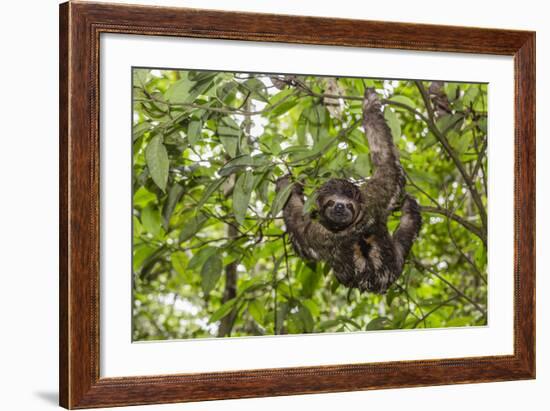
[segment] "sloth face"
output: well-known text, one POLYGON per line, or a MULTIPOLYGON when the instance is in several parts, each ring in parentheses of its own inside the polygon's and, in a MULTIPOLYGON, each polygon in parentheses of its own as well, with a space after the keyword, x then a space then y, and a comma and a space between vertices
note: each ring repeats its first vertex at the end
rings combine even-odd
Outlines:
POLYGON ((362 201, 362 197, 361 192, 355 184, 343 179, 331 179, 324 184, 317 192, 317 205, 319 212, 319 220, 321 224, 330 231, 335 232, 343 230, 353 224, 356 220, 359 214, 362 201))
POLYGON ((341 230, 347 227, 355 220, 357 205, 354 200, 344 197, 335 195, 325 198, 324 204, 321 210, 322 219, 331 229, 341 230))

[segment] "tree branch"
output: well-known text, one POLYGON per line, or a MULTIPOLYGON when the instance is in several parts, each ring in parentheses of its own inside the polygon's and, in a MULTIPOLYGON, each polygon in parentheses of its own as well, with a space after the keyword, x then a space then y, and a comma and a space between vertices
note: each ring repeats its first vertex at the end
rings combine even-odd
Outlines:
POLYGON ((475 186, 475 184, 457 155, 451 146, 446 137, 437 127, 435 123, 433 110, 426 90, 421 81, 414 81, 421 95, 428 113, 428 121, 427 123, 430 129, 441 144, 456 166, 465 182, 472 196, 472 198, 478 209, 482 222, 483 227, 486 229, 487 225, 487 214, 480 195, 475 186))
POLYGON ((484 309, 476 302, 444 277, 429 267, 426 266, 419 261, 415 259, 413 261, 416 267, 422 271, 426 271, 436 277, 444 283, 454 291, 462 298, 469 302, 486 318, 487 316, 487 311, 484 309))
POLYGON ((459 216, 447 209, 440 207, 421 206, 421 211, 429 213, 437 214, 445 216, 460 224, 465 228, 477 236, 481 239, 485 246, 487 246, 487 241, 486 232, 482 229, 474 224, 469 222, 462 217, 459 216))

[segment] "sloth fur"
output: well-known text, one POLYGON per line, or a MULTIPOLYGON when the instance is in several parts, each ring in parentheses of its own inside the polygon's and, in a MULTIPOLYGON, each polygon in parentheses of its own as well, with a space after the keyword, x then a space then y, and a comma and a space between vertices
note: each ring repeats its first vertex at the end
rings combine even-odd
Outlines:
MULTIPOLYGON (((303 190, 299 183, 295 183, 283 211, 285 226, 295 250, 303 259, 313 261, 327 261, 339 282, 346 287, 383 294, 398 278, 403 270, 405 260, 421 227, 421 218, 417 202, 404 191, 405 179, 404 172, 399 160, 399 155, 394 145, 391 132, 382 114, 380 101, 373 89, 366 89, 363 107, 363 124, 371 153, 371 160, 375 170, 371 178, 361 186, 345 179, 331 179, 316 191, 316 213, 304 214, 303 190), (388 233, 387 222, 389 214, 401 208, 400 224, 393 234, 388 233)), ((286 175, 277 182, 278 191, 292 183, 290 177, 286 175)))

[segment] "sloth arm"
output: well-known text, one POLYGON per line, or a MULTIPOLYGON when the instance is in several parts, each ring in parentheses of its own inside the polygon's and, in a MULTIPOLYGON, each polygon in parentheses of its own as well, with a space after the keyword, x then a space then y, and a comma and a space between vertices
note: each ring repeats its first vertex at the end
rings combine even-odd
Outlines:
POLYGON ((364 187, 366 192, 373 191, 375 195, 368 195, 368 200, 377 202, 375 204, 371 204, 387 210, 392 211, 399 208, 400 198, 403 192, 405 181, 404 171, 399 160, 399 155, 394 143, 391 131, 386 122, 381 109, 381 103, 375 91, 371 87, 365 91, 365 97, 363 105, 363 124, 365 131, 371 154, 371 160, 374 167, 374 172, 372 177, 364 187))
MULTIPOLYGON (((330 232, 326 229, 318 222, 310 217, 309 213, 304 213, 304 202, 301 187, 295 185, 283 211, 283 216, 287 232, 288 232, 293 245, 298 254, 303 258, 313 261, 318 261, 320 257, 320 253, 326 247, 326 243, 330 237, 330 232)), ((287 176, 278 182, 277 187, 277 191, 287 186, 290 182, 287 176)))
POLYGON ((363 125, 370 150, 372 164, 374 168, 374 172, 372 176, 361 188, 363 195, 362 215, 357 223, 348 230, 344 230, 343 235, 363 235, 372 229, 374 223, 385 219, 390 212, 399 208, 405 182, 405 175, 399 159, 399 155, 394 144, 391 132, 384 118, 381 107, 381 103, 376 93, 372 88, 367 88, 363 104, 363 125))

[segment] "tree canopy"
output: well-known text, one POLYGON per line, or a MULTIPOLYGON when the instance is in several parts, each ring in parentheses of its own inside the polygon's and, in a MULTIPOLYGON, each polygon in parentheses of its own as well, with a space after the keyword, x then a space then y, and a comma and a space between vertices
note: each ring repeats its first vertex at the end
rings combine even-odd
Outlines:
MULTIPOLYGON (((141 340, 446 327, 485 325, 487 321, 487 85, 445 82, 437 95, 426 81, 149 69, 133 69, 133 339, 141 340), (285 233, 281 213, 290 190, 275 191, 275 180, 286 173, 304 183, 307 211, 314 208, 312 192, 326 180, 337 176, 361 183, 367 180, 372 172, 368 145, 361 124, 363 94, 366 87, 374 87, 381 96, 385 115, 407 175, 406 190, 420 202, 424 223, 402 275, 384 296, 350 291, 338 283, 325 263, 307 263, 295 255, 285 233)), ((397 211, 388 222, 392 232, 400 218, 397 211)))

